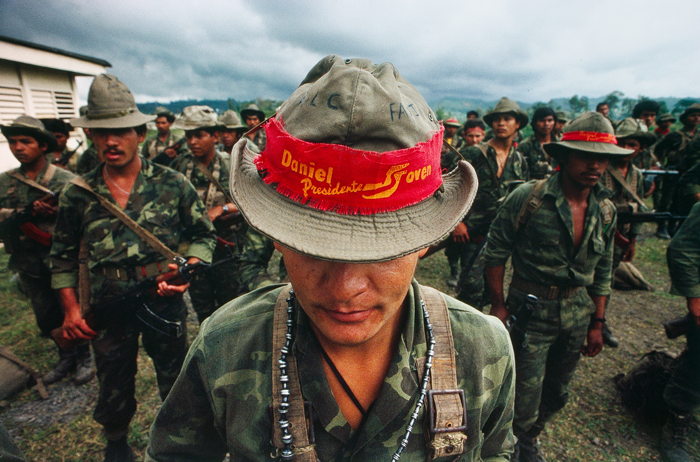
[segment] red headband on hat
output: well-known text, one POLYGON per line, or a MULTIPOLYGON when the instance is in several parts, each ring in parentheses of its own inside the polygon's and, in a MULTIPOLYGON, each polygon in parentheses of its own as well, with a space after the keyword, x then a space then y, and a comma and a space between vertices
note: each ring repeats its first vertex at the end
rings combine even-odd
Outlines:
POLYGON ((564 132, 561 141, 584 141, 606 143, 613 144, 617 145, 617 140, 615 135, 611 134, 595 132, 579 131, 575 131, 571 132, 564 132))
POLYGON ((430 197, 442 184, 440 157, 444 128, 440 128, 431 138, 410 148, 380 153, 360 150, 337 144, 307 142, 296 138, 285 131, 281 123, 275 118, 271 118, 264 126, 267 137, 265 150, 255 158, 255 163, 266 184, 275 184, 278 192, 291 199, 316 209, 344 214, 361 214, 366 215, 394 211, 417 203, 430 197))

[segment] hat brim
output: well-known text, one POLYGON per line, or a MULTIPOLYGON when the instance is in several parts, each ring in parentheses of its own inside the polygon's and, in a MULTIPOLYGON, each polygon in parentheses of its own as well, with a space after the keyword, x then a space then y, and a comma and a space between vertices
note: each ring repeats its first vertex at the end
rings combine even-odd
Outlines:
POLYGON ((265 116, 264 112, 260 110, 244 109, 240 112, 243 122, 249 116, 257 116, 261 122, 262 121, 265 120, 265 116))
POLYGON ((492 112, 484 115, 483 120, 490 128, 492 124, 493 119, 496 115, 503 114, 513 114, 520 123, 520 129, 524 129, 527 125, 529 121, 529 116, 523 112, 518 112, 514 110, 507 110, 509 111, 496 112, 492 112))
POLYGON ((10 136, 25 135, 29 136, 35 139, 40 143, 46 143, 47 147, 43 152, 47 153, 55 152, 58 147, 57 141, 53 135, 48 132, 43 132, 37 128, 18 126, 1 126, 0 130, 6 139, 10 136))
POLYGON ((633 153, 633 150, 625 149, 621 148, 614 144, 588 141, 561 141, 544 144, 543 147, 546 153, 552 157, 557 158, 562 154, 573 150, 586 152, 614 157, 624 157, 633 153))
POLYGON ((124 116, 111 118, 90 119, 88 116, 84 116, 70 120, 70 122, 73 126, 82 128, 95 129, 103 128, 110 129, 137 127, 157 119, 157 115, 147 115, 137 111, 124 116))
POLYGON ((177 129, 185 131, 189 131, 203 129, 207 129, 222 130, 226 128, 224 124, 210 125, 184 124, 180 123, 176 120, 171 126, 173 129, 177 129))
POLYGON ((444 192, 433 195, 419 203, 391 212, 368 215, 348 215, 318 210, 301 204, 278 193, 273 185, 267 185, 261 178, 253 161, 256 155, 247 146, 247 140, 243 139, 234 146, 231 157, 231 167, 230 188, 234 201, 245 218, 252 227, 273 240, 300 253, 324 260, 359 263, 378 262, 395 259, 418 251, 444 239, 464 217, 472 205, 478 186, 478 181, 473 166, 461 160, 458 168, 443 176, 444 192))
POLYGON ((641 143, 650 146, 657 141, 657 137, 651 132, 640 132, 638 133, 634 133, 630 135, 626 136, 617 136, 617 140, 626 139, 626 138, 635 139, 641 143))

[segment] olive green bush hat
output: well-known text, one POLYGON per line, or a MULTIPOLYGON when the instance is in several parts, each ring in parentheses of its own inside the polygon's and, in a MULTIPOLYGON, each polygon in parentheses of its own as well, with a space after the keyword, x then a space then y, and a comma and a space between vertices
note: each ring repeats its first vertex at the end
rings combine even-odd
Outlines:
POLYGON ((676 122, 677 119, 673 115, 669 113, 666 113, 656 118, 656 123, 669 121, 672 123, 676 122))
POLYGON ((220 124, 224 126, 228 130, 239 130, 243 129, 247 130, 249 128, 242 123, 240 118, 236 112, 232 110, 227 110, 220 116, 218 120, 220 124))
POLYGON ((528 123, 529 119, 528 114, 524 112, 516 102, 506 97, 502 97, 496 105, 493 110, 486 114, 483 118, 484 122, 489 126, 491 126, 495 115, 512 113, 520 123, 520 129, 524 128, 528 123))
POLYGON ((193 105, 184 108, 181 116, 173 123, 172 128, 181 129, 186 131, 202 129, 203 128, 213 128, 218 129, 223 128, 223 124, 218 121, 216 112, 209 106, 193 105))
POLYGON ((544 144, 543 147, 550 156, 557 158, 562 154, 573 150, 611 156, 626 156, 632 154, 632 150, 617 147, 617 141, 613 127, 609 120, 600 113, 588 111, 584 113, 571 121, 563 128, 561 141, 544 144))
POLYGON ((264 112, 260 110, 256 104, 250 104, 244 109, 240 111, 242 119, 245 120, 249 116, 257 116, 261 122, 262 121, 265 120, 265 116, 264 112))
POLYGON ((647 146, 649 146, 655 143, 657 139, 653 133, 649 132, 645 124, 637 119, 629 117, 622 120, 617 126, 615 130, 615 133, 617 140, 628 138, 636 139, 641 143, 647 146))
POLYGON ((700 103, 694 103, 684 110, 684 112, 680 115, 679 119, 681 123, 685 124, 688 116, 693 113, 700 112, 700 103))
POLYGON ((156 115, 148 115, 141 113, 138 109, 133 95, 126 85, 113 75, 107 74, 101 74, 96 76, 89 89, 87 110, 85 115, 70 121, 73 126, 92 129, 97 129, 101 128, 110 129, 137 127, 156 119, 156 115))
POLYGON ((469 210, 479 184, 473 167, 463 160, 452 172, 442 175, 440 169, 440 154, 444 129, 423 97, 390 63, 375 64, 365 59, 345 59, 331 54, 314 66, 298 88, 282 105, 275 116, 259 127, 267 133, 266 149, 258 156, 250 150, 246 138, 236 143, 232 151, 230 186, 235 203, 250 225, 273 240, 295 251, 318 259, 348 262, 377 262, 395 259, 418 251, 447 237, 469 210))
POLYGON ((40 120, 26 115, 18 116, 10 125, 0 125, 0 130, 5 137, 22 135, 31 137, 40 143, 46 143, 47 147, 43 152, 54 152, 57 148, 57 142, 52 132, 48 131, 40 120))
POLYGON ((556 118, 558 122, 562 122, 565 124, 570 122, 569 116, 568 116, 566 112, 562 111, 556 111, 556 118))

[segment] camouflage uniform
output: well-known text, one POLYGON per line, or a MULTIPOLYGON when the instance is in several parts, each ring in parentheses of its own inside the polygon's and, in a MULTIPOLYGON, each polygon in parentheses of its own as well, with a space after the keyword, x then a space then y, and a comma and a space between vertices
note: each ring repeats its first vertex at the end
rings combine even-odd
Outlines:
MULTIPOLYGON (((189 152, 186 142, 182 136, 176 136, 172 129, 168 134, 167 138, 163 142, 157 132, 153 135, 146 138, 141 148, 141 155, 148 160, 152 160, 164 152, 166 148, 171 146, 179 142, 181 143, 176 151, 178 156, 175 159, 189 152)), ((166 165, 168 163, 157 162, 166 165)))
MULTIPOLYGON (((78 286, 78 251, 81 238, 85 237, 88 247, 92 306, 118 296, 132 286, 142 267, 160 262, 164 271, 168 262, 156 251, 102 206, 92 194, 70 183, 64 190, 59 203, 59 210, 51 252, 52 285, 55 289, 74 288, 78 286), (106 276, 118 269, 128 276, 126 281, 106 276)), ((187 350, 186 333, 176 339, 158 333, 128 316, 118 316, 118 321, 101 330, 92 341, 100 387, 100 391, 94 415, 95 420, 104 426, 107 440, 117 440, 125 434, 136 407, 134 392, 139 331, 146 351, 154 362, 161 399, 166 397, 176 378, 187 350)), ((181 242, 190 241, 184 257, 196 257, 204 261, 210 261, 214 245, 214 229, 195 190, 182 175, 142 159, 142 168, 136 179, 125 211, 141 226, 152 233, 171 249, 176 250, 181 242)), ((157 297, 149 307, 161 316, 173 321, 186 320, 186 309, 181 296, 157 297)), ((110 192, 102 177, 103 163, 99 167, 83 177, 95 192, 114 202, 110 192)))
MULTIPOLYGON (((241 294, 241 288, 239 278, 239 260, 235 259, 219 265, 213 270, 198 276, 192 281, 189 291, 193 306, 201 323, 219 307, 241 294)), ((192 153, 176 158, 170 167, 179 172, 183 173, 196 189, 197 193, 207 209, 223 205, 230 201, 229 180, 229 163, 220 151, 218 152, 207 168, 226 191, 226 195, 216 188, 210 181, 195 165, 196 158, 192 153)), ((234 250, 239 252, 243 245, 248 226, 242 218, 237 218, 235 224, 222 233, 217 231, 221 238, 236 245, 234 250)), ((214 252, 213 263, 230 257, 228 249, 217 247, 214 252)))
POLYGON ((462 267, 459 284, 459 294, 457 298, 472 306, 480 307, 484 305, 483 258, 477 257, 470 270, 467 266, 479 250, 481 239, 487 235, 491 223, 495 217, 499 204, 498 200, 506 195, 510 182, 519 180, 526 181, 530 179, 529 169, 525 159, 513 145, 506 161, 501 177, 497 177, 498 168, 495 149, 486 142, 478 145, 469 147, 461 152, 465 159, 470 162, 476 171, 479 182, 478 191, 471 209, 463 221, 467 225, 470 241, 465 247, 461 257, 462 267), (488 159, 484 154, 481 147, 486 149, 488 159))
MULTIPOLYGON (((557 172, 546 181, 541 205, 520 228, 516 230, 517 219, 535 182, 531 182, 517 189, 506 199, 490 229, 484 255, 486 267, 504 266, 511 253, 514 276, 528 283, 570 289, 570 296, 557 299, 540 299, 528 324, 525 344, 516 356, 516 390, 515 413, 513 425, 516 437, 535 429, 540 430, 549 419, 566 404, 568 397, 568 385, 573 377, 582 347, 586 340, 591 315, 594 311, 594 305, 589 295, 609 295, 611 291, 611 270, 615 223, 614 208, 609 206, 610 215, 606 221, 601 203, 610 193, 598 184, 591 190, 581 245, 576 255, 573 249, 573 223, 572 212, 560 186, 561 173, 557 172)), ((527 293, 511 285, 506 304, 509 310, 517 317, 527 293)))
POLYGON ((89 148, 83 152, 78 160, 76 172, 79 175, 83 175, 94 169, 100 162, 99 156, 94 146, 91 142, 89 148))
POLYGON ((59 161, 65 165, 65 167, 61 167, 73 173, 77 173, 78 156, 66 147, 57 160, 53 152, 46 154, 45 158, 49 164, 55 164, 59 161))
MULTIPOLYGON (((693 165, 687 165, 688 161, 683 158, 687 155, 688 148, 693 140, 697 140, 693 145, 697 147, 698 137, 700 130, 696 130, 696 135, 690 136, 684 128, 677 131, 669 133, 656 144, 655 149, 655 154, 661 163, 668 169, 677 169, 685 171, 693 165)), ((675 194, 678 178, 673 176, 665 176, 662 183, 662 195, 657 208, 658 212, 666 212, 670 210, 672 201, 675 194)))
MULTIPOLYGON (((10 256, 8 267, 11 271, 19 273, 19 289, 30 299, 37 323, 42 335, 48 337, 53 329, 61 326, 63 322, 63 311, 56 293, 51 287, 51 276, 48 264, 49 247, 45 247, 20 232, 19 244, 10 256)), ((0 173, 0 219, 9 218, 12 214, 46 195, 47 194, 10 176, 9 172, 0 173)), ((47 182, 46 175, 49 164, 46 165, 34 180, 57 194, 74 175, 65 169, 57 168, 47 182)), ((31 221, 44 231, 51 233, 56 217, 45 217, 38 215, 31 221)), ((19 167, 16 171, 26 177, 23 168, 19 167)))
POLYGON ((266 134, 264 130, 263 129, 259 129, 254 135, 252 142, 256 145, 260 152, 264 151, 266 144, 266 134))
POLYGON ((549 161, 549 157, 545 152, 541 144, 537 139, 536 135, 532 135, 522 143, 518 145, 517 150, 520 151, 527 161, 530 173, 530 177, 533 179, 543 179, 551 176, 554 170, 549 161))
MULTIPOLYGON (((146 456, 147 461, 167 461, 222 460, 228 451, 232 461, 267 461, 276 450, 270 443, 272 426, 271 369, 277 367, 278 351, 271 351, 273 311, 281 286, 272 286, 252 292, 229 303, 205 322, 189 353, 181 375, 153 424, 146 456)), ((295 342, 292 348, 297 359, 302 390, 305 399, 311 402, 317 454, 320 460, 365 461, 390 460, 406 429, 420 386, 416 363, 424 358, 426 351, 424 322, 414 282, 408 292, 404 324, 397 350, 380 392, 360 429, 354 433, 341 412, 325 377, 320 355, 309 320, 302 310, 297 310, 295 342)), ((465 451, 459 461, 507 461, 513 441, 509 420, 512 415, 513 360, 510 348, 503 345, 505 331, 496 319, 485 316, 449 297, 444 296, 449 309, 457 361, 458 386, 465 391, 468 427, 465 451)), ((423 406, 401 460, 416 461, 426 459, 426 442, 423 432, 424 410, 423 406)))
POLYGON ((240 281, 241 293, 247 292, 273 284, 286 278, 286 270, 283 259, 280 260, 279 269, 279 280, 274 280, 267 270, 270 260, 275 249, 271 239, 255 230, 254 228, 248 227, 241 253, 240 262, 240 281))
POLYGON ((671 211, 674 215, 687 216, 696 201, 695 196, 700 194, 700 163, 696 163, 695 165, 682 175, 677 184, 676 194, 672 204, 671 211))

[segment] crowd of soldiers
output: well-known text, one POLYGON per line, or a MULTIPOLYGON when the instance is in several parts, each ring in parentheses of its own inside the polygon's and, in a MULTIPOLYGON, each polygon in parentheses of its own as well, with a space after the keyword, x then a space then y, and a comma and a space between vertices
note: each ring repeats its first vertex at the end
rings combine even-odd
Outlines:
MULTIPOLYGON (((657 221, 659 238, 670 239, 669 264, 675 289, 687 298, 689 311, 700 326, 700 207, 700 142, 695 130, 700 120, 700 104, 693 104, 679 118, 684 127, 670 132, 675 117, 658 114, 660 104, 645 99, 636 106, 631 117, 616 122, 609 119, 605 104, 572 120, 550 107, 537 108, 531 118, 513 101, 504 97, 482 119, 472 110, 463 124, 453 117, 440 122, 417 91, 391 65, 329 56, 316 65, 294 93, 269 120, 256 105, 219 115, 208 106, 187 106, 178 117, 162 107, 153 115, 141 114, 128 87, 111 74, 98 75, 89 89, 88 104, 71 123, 22 116, 1 129, 21 167, 0 175, 0 220, 15 219, 19 211, 31 212, 17 233, 1 235, 22 292, 29 296, 41 334, 55 339, 60 359, 43 381, 50 384, 73 374, 76 385, 93 378, 92 349, 100 391, 93 418, 104 428, 106 461, 134 460, 126 431, 137 406, 134 393, 139 336, 154 365, 163 406, 152 428, 146 460, 262 460, 272 454, 286 460, 388 460, 451 457, 456 460, 545 461, 536 440, 551 417, 565 406, 578 359, 619 343, 604 319, 616 267, 633 259, 642 223, 628 218, 649 211, 643 199, 653 194, 657 221), (431 248, 445 248, 457 301, 413 281, 417 260, 431 248), (79 157, 65 147, 71 127, 81 127, 91 144, 79 157), (188 354, 185 291, 202 327, 188 354), (278 277, 292 285, 278 286, 267 268, 275 248, 283 254, 278 277), (514 272, 506 300, 504 292, 505 263, 511 257, 514 272), (419 416, 426 416, 427 438, 412 428, 419 416), (529 122, 534 134, 523 141, 519 135, 529 122), (147 137, 147 123, 154 121, 157 133, 147 137)), ((700 335, 696 329, 664 395, 672 418, 665 427, 660 451, 668 461, 697 460, 689 444, 700 408, 700 335)))

